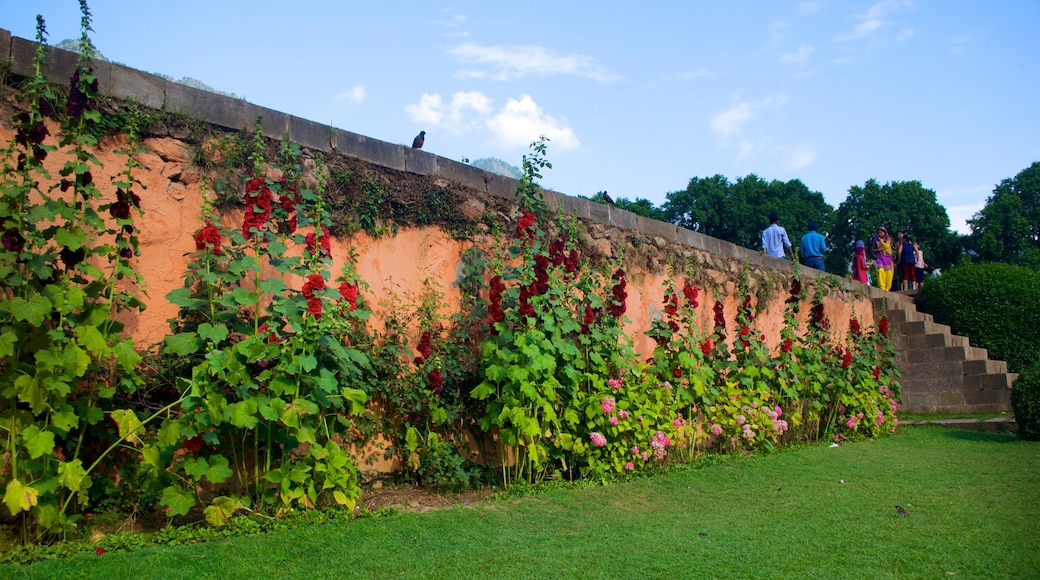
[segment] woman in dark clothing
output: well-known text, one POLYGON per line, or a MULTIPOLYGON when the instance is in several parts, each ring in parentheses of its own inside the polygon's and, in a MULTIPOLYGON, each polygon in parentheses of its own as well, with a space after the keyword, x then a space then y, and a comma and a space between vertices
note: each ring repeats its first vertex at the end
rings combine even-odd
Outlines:
POLYGON ((913 290, 915 287, 914 282, 916 278, 916 248, 911 236, 907 235, 902 238, 899 253, 899 262, 902 275, 902 291, 913 290))

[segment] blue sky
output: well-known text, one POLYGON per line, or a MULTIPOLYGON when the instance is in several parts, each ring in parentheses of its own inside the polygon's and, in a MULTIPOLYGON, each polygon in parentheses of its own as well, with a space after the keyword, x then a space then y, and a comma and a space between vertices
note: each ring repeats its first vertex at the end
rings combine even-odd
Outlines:
MULTIPOLYGON (((837 207, 850 187, 874 178, 882 182, 915 179, 936 192, 959 232, 997 184, 1040 160, 1040 35, 1040 3, 1034 0, 706 1, 627 3, 563 1, 490 2, 330 1, 288 2, 95 0, 90 3, 96 47, 109 59, 145 71, 193 78, 266 107, 393 143, 409 144, 419 130, 427 130, 425 150, 455 160, 497 157, 517 166, 539 133, 551 138, 543 186, 575 196, 606 190, 614 197, 643 198, 662 204, 668 192, 684 189, 691 178, 722 174, 732 180, 753 172, 766 180, 798 178, 837 207)), ((79 3, 75 0, 0 0, 0 26, 23 38, 34 38, 36 13, 44 15, 51 44, 79 36, 79 3)))

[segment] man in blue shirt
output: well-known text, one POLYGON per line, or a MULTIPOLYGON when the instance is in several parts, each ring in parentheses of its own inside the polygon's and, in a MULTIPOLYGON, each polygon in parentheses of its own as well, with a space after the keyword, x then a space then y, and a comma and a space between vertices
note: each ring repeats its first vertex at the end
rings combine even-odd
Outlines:
POLYGON ((778 218, 775 211, 769 214, 770 225, 762 233, 762 249, 767 255, 780 258, 786 258, 786 253, 785 248, 789 250, 792 246, 785 229, 777 224, 778 218))
POLYGON ((801 238, 800 245, 800 250, 805 266, 817 269, 821 271, 825 271, 823 256, 827 249, 824 236, 817 232, 817 225, 815 221, 808 224, 808 233, 801 238))

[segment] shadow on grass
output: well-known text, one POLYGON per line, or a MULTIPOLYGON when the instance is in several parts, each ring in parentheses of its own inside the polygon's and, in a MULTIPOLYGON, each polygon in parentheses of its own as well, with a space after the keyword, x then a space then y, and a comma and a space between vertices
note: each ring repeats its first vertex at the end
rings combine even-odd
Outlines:
POLYGON ((942 428, 946 430, 945 435, 950 438, 968 441, 995 443, 1010 443, 1024 440, 1013 433, 1003 432, 989 432, 968 430, 951 428, 942 428))

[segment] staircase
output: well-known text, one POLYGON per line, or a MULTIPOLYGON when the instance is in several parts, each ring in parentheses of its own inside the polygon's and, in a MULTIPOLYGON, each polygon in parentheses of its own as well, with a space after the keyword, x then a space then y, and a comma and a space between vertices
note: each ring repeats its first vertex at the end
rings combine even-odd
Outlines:
POLYGON ((931 315, 918 312, 911 297, 887 292, 885 298, 873 297, 875 312, 886 312, 898 355, 897 366, 901 374, 902 411, 914 413, 934 412, 943 413, 996 413, 1010 410, 1011 386, 1018 374, 1008 373, 1005 361, 990 360, 986 349, 972 347, 966 337, 951 334, 950 326, 935 323, 931 315))

